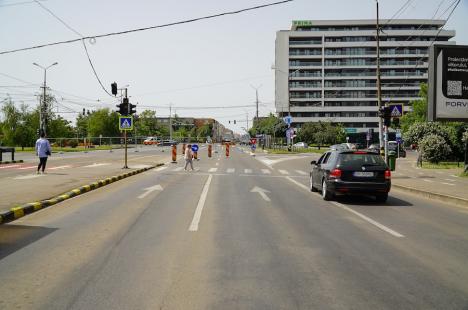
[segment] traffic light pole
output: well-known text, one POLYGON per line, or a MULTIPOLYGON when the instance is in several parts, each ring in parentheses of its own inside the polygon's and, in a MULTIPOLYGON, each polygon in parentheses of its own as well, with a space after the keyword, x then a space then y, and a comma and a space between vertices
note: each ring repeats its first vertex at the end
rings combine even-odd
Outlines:
MULTIPOLYGON (((378 0, 376 0, 376 66, 377 86, 377 90, 378 110, 380 111, 382 107, 381 92, 381 84, 380 61, 380 36, 379 13, 379 5, 378 0)), ((378 127, 379 125, 379 145, 381 149, 384 145, 384 128, 382 118, 379 118, 378 127)))
MULTIPOLYGON (((128 164, 127 166, 128 158, 128 154, 127 156, 128 151, 127 138, 127 130, 124 130, 124 137, 125 149, 124 154, 125 152, 124 159, 124 165, 123 169, 128 169, 128 164)), ((128 104, 127 88, 125 88, 125 100, 128 104)), ((129 109, 127 106, 127 111, 129 111, 129 109)))

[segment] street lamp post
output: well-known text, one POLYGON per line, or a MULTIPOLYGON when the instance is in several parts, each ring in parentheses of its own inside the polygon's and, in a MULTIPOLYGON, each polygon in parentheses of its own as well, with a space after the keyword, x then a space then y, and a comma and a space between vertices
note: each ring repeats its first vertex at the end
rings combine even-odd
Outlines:
POLYGON ((58 64, 58 62, 56 62, 46 67, 44 67, 36 63, 32 64, 44 70, 44 75, 43 96, 42 104, 40 103, 39 113, 40 119, 40 132, 44 133, 45 134, 46 133, 46 129, 45 122, 47 110, 46 91, 46 75, 47 69, 48 69, 53 66, 58 64))

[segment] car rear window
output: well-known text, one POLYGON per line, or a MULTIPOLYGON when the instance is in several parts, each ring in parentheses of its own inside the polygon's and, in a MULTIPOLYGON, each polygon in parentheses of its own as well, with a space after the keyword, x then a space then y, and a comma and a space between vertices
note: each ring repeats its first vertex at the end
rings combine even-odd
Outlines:
POLYGON ((341 167, 353 168, 360 169, 363 165, 374 166, 385 166, 385 162, 381 156, 377 154, 361 153, 360 154, 354 153, 344 153, 340 155, 337 164, 341 167))

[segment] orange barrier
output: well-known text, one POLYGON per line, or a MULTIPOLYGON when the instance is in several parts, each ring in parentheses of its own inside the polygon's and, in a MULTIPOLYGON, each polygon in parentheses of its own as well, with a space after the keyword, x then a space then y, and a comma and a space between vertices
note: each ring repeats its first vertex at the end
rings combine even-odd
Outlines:
POLYGON ((198 152, 193 152, 194 158, 194 159, 198 159, 198 152))
POLYGON ((185 154, 186 144, 187 143, 183 143, 182 146, 182 155, 184 155, 185 154))
POLYGON ((226 157, 229 157, 230 149, 230 144, 228 143, 224 144, 226 145, 226 157))
POLYGON ((208 157, 211 158, 212 156, 212 146, 210 143, 208 146, 208 157))
POLYGON ((177 148, 175 144, 173 145, 172 146, 172 163, 176 163, 177 152, 177 148))

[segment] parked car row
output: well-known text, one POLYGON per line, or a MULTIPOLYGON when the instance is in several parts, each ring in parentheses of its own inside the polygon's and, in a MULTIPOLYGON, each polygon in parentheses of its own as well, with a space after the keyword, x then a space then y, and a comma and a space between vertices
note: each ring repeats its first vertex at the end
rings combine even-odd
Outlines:
POLYGON ((143 142, 144 145, 150 145, 165 146, 176 145, 180 142, 173 140, 161 140, 155 137, 147 137, 143 142))

